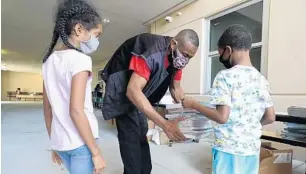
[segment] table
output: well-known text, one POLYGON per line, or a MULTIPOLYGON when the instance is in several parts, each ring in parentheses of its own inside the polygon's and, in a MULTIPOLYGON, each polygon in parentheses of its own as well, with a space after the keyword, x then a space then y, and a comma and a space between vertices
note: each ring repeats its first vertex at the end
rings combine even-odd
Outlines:
POLYGON ((43 95, 18 95, 17 93, 16 98, 25 99, 23 100, 27 101, 27 99, 31 99, 35 101, 36 100, 42 100, 43 99, 43 95))
MULTIPOLYGON (((268 141, 273 141, 277 142, 294 146, 304 147, 305 149, 306 145, 306 141, 301 140, 291 139, 287 137, 283 137, 279 134, 280 133, 263 131, 263 133, 261 139, 270 140, 268 141)), ((306 117, 296 117, 285 114, 276 114, 276 121, 282 122, 293 123, 302 124, 306 124, 306 117)))
MULTIPOLYGON (((294 146, 304 147, 305 149, 306 145, 306 140, 302 140, 290 139, 291 138, 281 136, 280 134, 275 132, 271 132, 263 131, 261 139, 277 142, 294 146)), ((276 114, 276 121, 282 122, 293 123, 302 124, 306 124, 306 117, 297 117, 286 114, 276 114)), ((305 174, 306 174, 306 170, 305 169, 305 174)))

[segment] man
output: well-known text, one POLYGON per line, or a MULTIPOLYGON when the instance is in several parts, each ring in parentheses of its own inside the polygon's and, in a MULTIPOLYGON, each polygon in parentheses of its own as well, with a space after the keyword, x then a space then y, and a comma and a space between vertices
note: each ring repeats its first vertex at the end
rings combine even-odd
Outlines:
POLYGON ((151 163, 150 150, 146 135, 148 130, 147 120, 146 116, 164 130, 170 140, 178 141, 185 140, 184 136, 177 127, 178 120, 174 121, 167 121, 155 111, 151 104, 159 102, 166 92, 169 87, 172 96, 175 102, 180 102, 184 97, 184 93, 180 85, 180 81, 182 76, 182 69, 187 65, 189 61, 195 54, 199 45, 199 41, 197 33, 190 29, 186 29, 179 32, 174 38, 170 37, 151 34, 141 34, 127 40, 118 48, 106 66, 102 73, 102 77, 106 84, 104 100, 102 111, 103 115, 106 120, 116 118, 119 142, 121 155, 124 166, 124 174, 149 174, 152 168, 151 163))
POLYGON ((212 87, 210 104, 215 106, 216 109, 209 108, 202 105, 190 98, 185 98, 182 103, 185 108, 191 108, 197 110, 210 119, 218 123, 214 126, 215 137, 215 141, 212 153, 213 174, 258 174, 259 168, 260 137, 262 125, 266 125, 272 123, 275 119, 275 113, 272 100, 269 91, 269 83, 266 79, 257 69, 253 67, 251 62, 250 53, 252 42, 252 36, 249 30, 242 25, 235 24, 228 27, 221 36, 218 42, 218 51, 220 55, 219 60, 227 69, 219 72, 216 76, 212 87))

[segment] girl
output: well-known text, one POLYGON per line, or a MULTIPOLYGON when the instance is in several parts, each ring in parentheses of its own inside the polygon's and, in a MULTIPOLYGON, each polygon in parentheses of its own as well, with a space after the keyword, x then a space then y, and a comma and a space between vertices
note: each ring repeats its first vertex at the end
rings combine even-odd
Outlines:
POLYGON ((105 162, 95 139, 98 139, 98 123, 93 111, 91 96, 92 66, 92 59, 87 55, 97 50, 99 43, 98 38, 102 33, 102 26, 101 18, 95 10, 83 1, 79 0, 69 0, 59 5, 51 44, 43 60, 42 74, 44 79, 43 94, 43 101, 45 121, 49 136, 51 140, 52 160, 60 165, 63 162, 70 174, 85 174, 100 173, 105 166, 105 162), (63 42, 61 49, 53 52, 59 36, 63 42))

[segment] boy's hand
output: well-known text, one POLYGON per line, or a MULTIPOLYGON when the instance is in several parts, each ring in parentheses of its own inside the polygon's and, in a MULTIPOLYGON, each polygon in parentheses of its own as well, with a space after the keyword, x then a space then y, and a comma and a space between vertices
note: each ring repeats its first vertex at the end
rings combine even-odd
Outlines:
POLYGON ((184 108, 189 108, 194 109, 194 106, 197 101, 189 97, 186 97, 182 100, 182 104, 184 108))

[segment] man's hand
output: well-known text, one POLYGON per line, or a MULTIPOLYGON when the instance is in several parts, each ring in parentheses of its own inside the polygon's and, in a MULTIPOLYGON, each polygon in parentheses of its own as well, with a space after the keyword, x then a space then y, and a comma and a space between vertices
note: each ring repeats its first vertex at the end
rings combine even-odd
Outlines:
POLYGON ((52 162, 56 164, 61 165, 63 163, 61 158, 59 156, 55 151, 51 150, 51 154, 52 162))
POLYGON ((184 108, 189 108, 194 109, 195 104, 197 101, 189 97, 187 97, 183 99, 182 104, 184 108))
POLYGON ((164 132, 165 132, 169 139, 174 141, 179 142, 186 140, 186 138, 183 134, 179 129, 178 126, 179 122, 183 121, 185 118, 183 117, 182 117, 172 120, 167 121, 167 122, 163 128, 164 132))
POLYGON ((175 103, 179 103, 183 100, 185 96, 184 92, 181 87, 177 87, 179 88, 170 88, 170 92, 173 99, 175 103))

